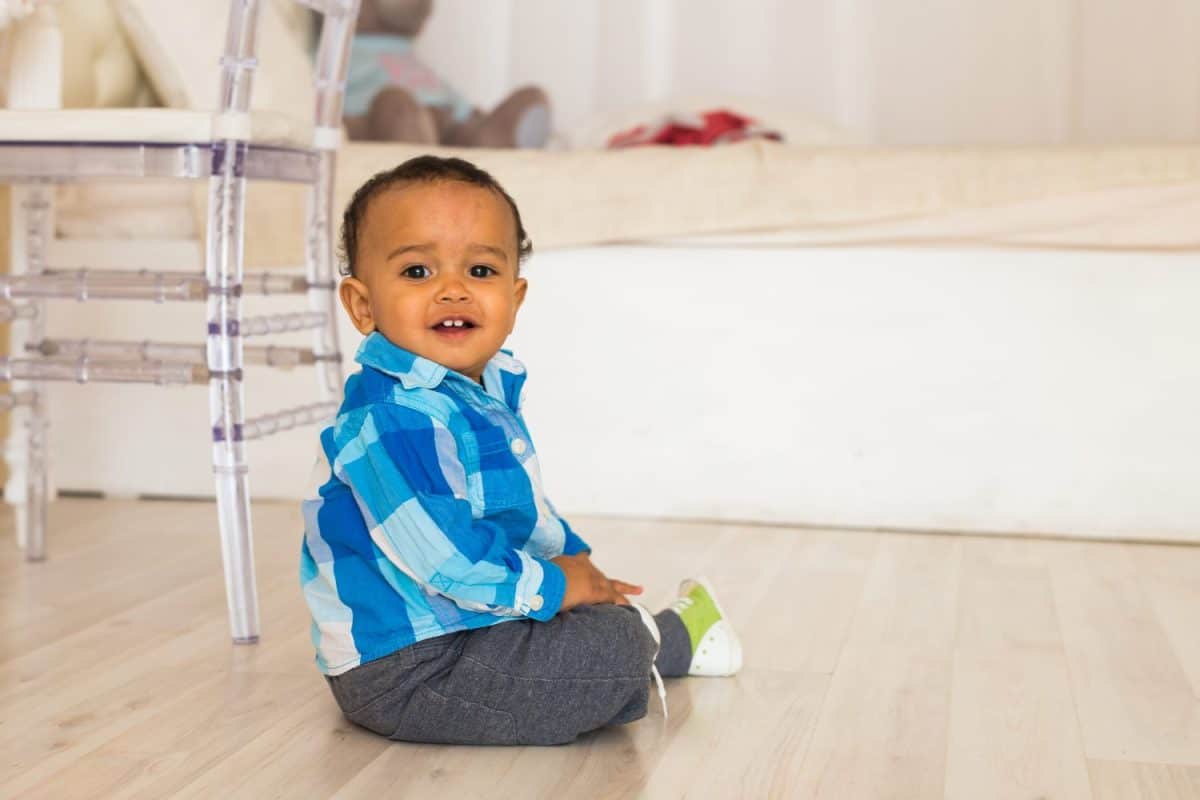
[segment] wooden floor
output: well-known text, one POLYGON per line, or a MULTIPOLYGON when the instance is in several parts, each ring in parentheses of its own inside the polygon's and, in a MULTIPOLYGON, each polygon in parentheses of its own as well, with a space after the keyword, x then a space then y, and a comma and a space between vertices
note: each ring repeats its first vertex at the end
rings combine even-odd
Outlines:
POLYGON ((9 516, 0 532, 0 797, 369 797, 926 798, 1200 798, 1200 548, 577 519, 577 526, 595 546, 597 564, 615 576, 646 582, 650 600, 664 600, 677 578, 703 572, 713 579, 746 647, 746 667, 737 678, 669 681, 670 722, 655 709, 647 719, 557 748, 521 749, 420 746, 388 743, 343 721, 315 668, 296 571, 301 521, 295 505, 263 503, 254 508, 264 637, 258 646, 234 647, 228 641, 213 506, 203 503, 62 500, 52 506, 50 561, 26 565, 16 550, 9 516))

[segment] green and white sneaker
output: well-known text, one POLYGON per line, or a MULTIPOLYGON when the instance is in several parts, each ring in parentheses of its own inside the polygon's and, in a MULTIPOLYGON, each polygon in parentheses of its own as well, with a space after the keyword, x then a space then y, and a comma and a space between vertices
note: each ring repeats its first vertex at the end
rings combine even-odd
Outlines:
POLYGON ((692 676, 730 676, 736 674, 742 667, 742 648, 739 639, 721 608, 711 584, 704 576, 683 581, 680 585, 678 598, 670 605, 670 609, 678 614, 689 634, 692 647, 692 658, 688 674, 692 676))

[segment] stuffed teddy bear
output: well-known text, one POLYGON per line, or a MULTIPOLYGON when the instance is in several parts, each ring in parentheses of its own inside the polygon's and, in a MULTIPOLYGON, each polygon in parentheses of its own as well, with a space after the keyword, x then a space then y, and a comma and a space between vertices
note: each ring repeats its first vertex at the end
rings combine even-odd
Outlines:
POLYGON ((544 90, 531 86, 515 91, 489 113, 479 111, 417 58, 412 45, 432 11, 432 0, 363 0, 352 46, 344 110, 346 128, 351 139, 406 142, 473 147, 525 148, 542 147, 550 133, 550 105, 544 90))

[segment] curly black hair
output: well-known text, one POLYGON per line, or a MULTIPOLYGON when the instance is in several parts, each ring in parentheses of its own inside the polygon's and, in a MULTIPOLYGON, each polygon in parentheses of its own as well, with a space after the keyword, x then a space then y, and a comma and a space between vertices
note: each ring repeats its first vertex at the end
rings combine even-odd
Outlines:
POLYGON ((354 276, 360 227, 370 202, 375 196, 396 185, 410 183, 431 183, 439 181, 459 181, 494 191, 503 198, 511 210, 515 221, 518 250, 518 267, 532 252, 532 243, 522 224, 520 213, 514 200, 489 173, 461 158, 444 158, 431 155, 422 155, 408 160, 392 169, 378 173, 357 189, 344 213, 340 236, 340 273, 345 276, 354 276))

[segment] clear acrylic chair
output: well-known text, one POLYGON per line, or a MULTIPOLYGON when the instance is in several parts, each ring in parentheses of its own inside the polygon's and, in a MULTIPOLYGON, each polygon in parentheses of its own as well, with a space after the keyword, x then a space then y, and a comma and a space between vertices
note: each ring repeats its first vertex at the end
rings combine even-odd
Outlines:
MULTIPOLYGON (((236 643, 256 642, 259 635, 245 441, 333 416, 343 382, 337 338, 331 203, 348 53, 359 0, 295 0, 323 16, 315 67, 315 111, 304 140, 264 138, 259 131, 280 128, 250 109, 260 0, 230 0, 224 53, 213 53, 214 81, 219 66, 219 107, 213 112, 160 109, 55 110, 43 97, 23 98, 20 56, 15 53, 8 108, 0 111, 0 180, 11 185, 12 273, 0 278, 0 321, 12 322, 9 356, 0 359, 0 379, 10 383, 11 392, 0 397, 0 408, 10 409, 9 483, 5 499, 16 507, 17 535, 30 561, 45 558, 47 486, 45 381, 207 384, 219 529, 232 637, 236 643), (203 272, 77 269, 76 265, 47 263, 47 243, 53 235, 53 188, 56 183, 135 178, 208 180, 205 268, 203 272), (207 302, 207 331, 193 342, 169 342, 51 339, 46 336, 47 301, 57 298, 207 302), (247 273, 243 267, 243 202, 247 180, 260 179, 308 184, 304 272, 247 273), (243 410, 243 365, 290 367, 302 364, 315 367, 317 388, 313 402, 248 420, 243 410), (291 294, 308 299, 304 310, 256 317, 243 316, 243 295, 291 294), (312 348, 243 345, 244 338, 307 329, 313 330, 312 348)), ((46 48, 46 41, 32 41, 25 48, 46 48)))

